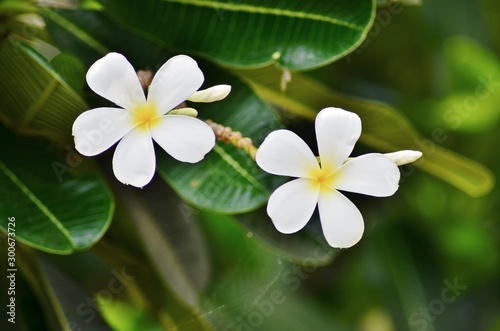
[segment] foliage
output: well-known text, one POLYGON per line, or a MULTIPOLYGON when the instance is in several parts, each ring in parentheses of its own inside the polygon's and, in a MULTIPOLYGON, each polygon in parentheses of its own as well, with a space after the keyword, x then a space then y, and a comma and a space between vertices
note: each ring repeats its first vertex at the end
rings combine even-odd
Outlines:
MULTIPOLYGON (((498 28, 493 17, 500 9, 495 1, 466 2, 374 1, 150 0, 125 2, 116 0, 56 1, 5 0, 0 2, 0 257, 2 293, 10 286, 3 272, 16 268, 16 326, 21 330, 287 330, 497 330, 500 325, 498 296, 499 258, 498 191, 493 184, 500 171, 497 149, 500 79, 498 28), (354 156, 367 151, 388 152, 404 149, 422 150, 424 157, 414 165, 402 166, 400 189, 394 197, 383 199, 352 197, 365 217, 367 231, 359 244, 348 250, 331 249, 322 237, 317 212, 303 231, 289 236, 277 232, 264 209, 270 194, 287 179, 264 173, 246 152, 222 141, 198 164, 183 164, 157 149, 157 172, 152 183, 141 190, 124 186, 111 175, 111 151, 89 159, 75 152, 71 128, 77 116, 88 109, 111 105, 88 89, 84 74, 95 61, 111 51, 123 53, 135 68, 155 71, 174 54, 188 54, 197 60, 205 76, 204 87, 230 83, 232 93, 220 102, 196 105, 201 120, 209 119, 240 133, 258 147, 270 131, 286 127, 298 133, 314 148, 313 121, 318 111, 330 105, 355 112, 362 118, 363 132, 354 156), (7 252, 15 219, 15 266, 7 252), (469 18, 471 24, 461 24, 460 16, 469 18), (454 296, 442 297, 446 289, 454 296)), ((2 329, 11 324, 2 319, 2 329)))

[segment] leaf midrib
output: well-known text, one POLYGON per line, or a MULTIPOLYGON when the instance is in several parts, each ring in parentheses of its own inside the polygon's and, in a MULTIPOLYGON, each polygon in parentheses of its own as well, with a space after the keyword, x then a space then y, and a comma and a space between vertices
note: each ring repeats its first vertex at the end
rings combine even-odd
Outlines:
POLYGON ((71 235, 68 231, 57 218, 42 201, 40 201, 30 189, 9 169, 7 165, 0 161, 0 168, 4 173, 12 182, 15 186, 19 188, 34 205, 55 225, 67 239, 74 248, 75 244, 71 239, 71 235))
POLYGON ((216 9, 235 12, 241 12, 270 15, 283 16, 291 18, 298 18, 307 19, 324 22, 340 26, 346 27, 350 29, 362 32, 366 29, 356 25, 342 20, 318 14, 314 14, 300 11, 295 11, 284 9, 264 7, 254 6, 242 3, 223 3, 214 1, 192 0, 165 0, 163 1, 183 4, 216 9))
POLYGON ((214 145, 213 151, 215 152, 229 165, 245 179, 254 186, 254 187, 262 192, 266 193, 267 191, 260 183, 233 158, 227 153, 218 145, 214 145))
POLYGON ((97 52, 101 54, 107 54, 109 51, 107 47, 102 44, 92 36, 78 26, 73 23, 62 16, 51 10, 45 10, 47 15, 53 22, 57 24, 63 28, 69 33, 73 35, 80 40, 85 44, 93 49, 97 52))

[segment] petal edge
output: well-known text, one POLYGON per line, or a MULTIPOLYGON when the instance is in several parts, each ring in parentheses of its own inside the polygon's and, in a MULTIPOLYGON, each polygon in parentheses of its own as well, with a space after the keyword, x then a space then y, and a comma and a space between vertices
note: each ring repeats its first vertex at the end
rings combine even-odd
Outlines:
POLYGON ((153 143, 148 131, 145 132, 138 129, 130 132, 118 143, 112 161, 113 171, 117 179, 124 184, 141 188, 148 184, 154 176, 156 165, 155 153, 153 143))
POLYGON ((319 170, 319 165, 314 155, 308 145, 297 135, 291 131, 282 129, 271 132, 265 139, 258 149, 256 155, 256 162, 260 168, 269 173, 277 175, 297 177, 309 177, 311 170, 319 170))
POLYGON ((315 191, 309 179, 299 178, 286 183, 277 188, 272 194, 269 199, 267 207, 267 212, 276 228, 279 232, 287 234, 294 233, 302 229, 310 219, 315 209, 318 199, 319 189, 315 191))
POLYGON ((357 207, 348 199, 339 192, 332 190, 327 191, 323 190, 320 194, 318 201, 318 206, 321 224, 324 235, 329 245, 335 248, 349 248, 356 244, 362 237, 364 230, 364 223, 363 218, 357 207))
POLYGON ((201 161, 205 156, 215 146, 215 135, 212 129, 204 122, 199 119, 183 115, 164 115, 160 120, 158 125, 151 129, 151 134, 156 143, 159 145, 170 155, 181 162, 194 163, 201 161))
POLYGON ((347 160, 361 134, 361 120, 357 114, 339 108, 329 107, 321 110, 316 117, 315 125, 317 141, 319 153, 321 159, 322 167, 327 167, 336 170, 347 160))
POLYGON ((72 133, 74 137, 75 145, 76 150, 83 155, 88 156, 94 156, 105 151, 117 142, 133 129, 131 117, 131 113, 123 109, 102 107, 89 110, 79 115, 73 124, 72 129, 72 133))
POLYGON ((105 56, 94 63, 87 72, 86 79, 89 86, 95 93, 105 98, 126 109, 131 109, 135 103, 144 103, 146 99, 141 85, 134 68, 122 54, 116 53, 110 53, 105 56))
POLYGON ((164 64, 160 68, 156 73, 150 86, 148 97, 148 102, 152 102, 159 110, 160 114, 166 114, 175 107, 185 101, 197 91, 204 81, 204 77, 202 71, 200 70, 196 61, 187 55, 179 55, 171 58, 164 64))

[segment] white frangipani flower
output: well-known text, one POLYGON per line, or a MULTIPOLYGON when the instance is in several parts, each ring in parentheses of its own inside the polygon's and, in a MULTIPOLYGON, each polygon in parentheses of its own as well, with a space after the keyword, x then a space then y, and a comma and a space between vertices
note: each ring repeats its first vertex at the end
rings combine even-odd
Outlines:
POLYGON ((175 159, 184 162, 195 163, 203 159, 215 144, 215 136, 213 130, 204 122, 196 118, 179 114, 197 114, 193 108, 177 109, 176 115, 168 114, 175 107, 189 99, 200 102, 210 102, 220 100, 227 96, 231 88, 227 85, 220 85, 201 91, 197 91, 204 81, 204 77, 195 60, 185 55, 174 56, 160 68, 154 77, 146 98, 135 70, 123 55, 116 53, 110 53, 94 63, 88 71, 86 78, 89 86, 95 93, 113 102, 122 108, 103 107, 89 110, 81 114, 75 121, 72 128, 76 149, 85 156, 94 156, 103 152, 119 141, 114 154, 112 163, 114 173, 118 180, 125 184, 141 187, 149 183, 155 173, 156 163, 153 140, 175 159))
POLYGON ((386 156, 377 153, 367 154, 347 160, 361 134, 361 121, 357 114, 337 108, 324 108, 317 116, 315 124, 320 163, 303 140, 293 132, 286 130, 278 130, 269 134, 257 151, 256 162, 266 172, 277 175, 289 176, 298 178, 286 183, 275 190, 268 200, 267 212, 278 231, 286 234, 297 232, 306 225, 318 204, 321 225, 327 242, 333 247, 344 248, 351 247, 359 241, 364 231, 364 222, 361 214, 355 205, 337 190, 359 193, 378 197, 389 196, 397 191, 400 173, 396 163, 386 156))

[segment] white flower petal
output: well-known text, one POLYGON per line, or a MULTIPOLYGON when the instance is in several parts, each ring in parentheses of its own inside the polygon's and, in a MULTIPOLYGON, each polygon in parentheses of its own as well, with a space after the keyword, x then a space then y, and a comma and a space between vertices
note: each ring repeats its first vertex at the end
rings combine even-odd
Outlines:
POLYGON ((122 54, 115 53, 109 53, 104 57, 95 62, 88 71, 86 76, 87 82, 90 87, 94 92, 103 97, 126 109, 130 109, 135 103, 143 103, 146 101, 142 87, 135 71, 133 67, 122 54))
POLYGON ((231 85, 217 85, 207 89, 201 90, 196 92, 187 99, 188 100, 194 102, 205 102, 203 103, 218 101, 223 99, 230 93, 231 89, 231 85))
POLYGON ((120 182, 137 187, 142 187, 149 183, 154 175, 156 164, 154 148, 152 140, 149 132, 141 129, 134 129, 123 138, 118 144, 114 154, 112 163, 115 176, 120 182))
POLYGON ((155 75, 151 84, 148 95, 148 102, 152 102, 159 110, 161 114, 165 114, 172 109, 186 100, 196 92, 202 84, 204 79, 203 73, 199 68, 196 61, 190 57, 185 55, 178 55, 168 60, 158 71, 155 75))
POLYGON ((75 144, 77 151, 86 156, 93 156, 101 153, 108 149, 133 129, 132 118, 131 120, 132 113, 124 109, 112 108, 107 108, 103 107, 89 110, 79 115, 75 121, 72 128, 75 144))
POLYGON ((288 234, 296 232, 303 228, 312 216, 318 200, 319 189, 315 189, 310 179, 299 178, 286 183, 275 190, 270 197, 267 206, 267 212, 274 224, 277 230, 283 233, 288 234))
POLYGON ((395 163, 383 155, 375 154, 366 154, 355 158, 344 164, 337 172, 334 184, 336 189, 380 197, 393 195, 397 190, 400 177, 400 173, 395 163))
POLYGON ((337 248, 347 248, 352 246, 360 240, 364 231, 364 224, 362 216, 358 209, 352 202, 339 192, 332 190, 323 189, 320 193, 318 201, 318 206, 322 228, 325 237, 330 246, 337 248))
POLYGON ((382 154, 386 157, 393 161, 397 166, 401 166, 410 163, 414 162, 422 156, 422 152, 418 151, 408 150, 401 150, 403 151, 399 151, 391 153, 388 153, 382 154))
POLYGON ((311 171, 320 169, 318 163, 314 155, 308 145, 297 135, 291 131, 282 129, 271 132, 257 150, 256 157, 257 164, 265 171, 272 174, 279 175, 297 177, 310 177, 311 171))
POLYGON ((160 120, 160 122, 151 129, 151 134, 153 138, 166 152, 179 161, 193 163, 199 162, 215 145, 215 135, 213 131, 207 124, 200 120, 192 117, 180 115, 165 115, 160 120))
POLYGON ((317 114, 315 125, 318 148, 322 166, 323 169, 328 168, 334 171, 344 163, 352 151, 356 142, 359 138, 361 133, 361 121, 358 115, 354 113, 343 110, 344 109, 330 107, 322 110, 317 114))

